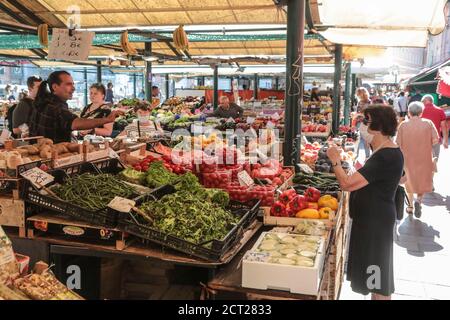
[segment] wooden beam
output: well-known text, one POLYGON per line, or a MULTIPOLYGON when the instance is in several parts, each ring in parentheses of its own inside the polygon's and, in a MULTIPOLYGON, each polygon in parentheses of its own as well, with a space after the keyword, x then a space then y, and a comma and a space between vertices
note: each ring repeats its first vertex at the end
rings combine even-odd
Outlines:
MULTIPOLYGON (((236 11, 259 10, 274 10, 276 5, 244 5, 242 6, 235 7, 225 6, 214 6, 192 7, 187 7, 183 8, 179 7, 169 8, 137 8, 107 9, 81 10, 80 14, 113 14, 118 13, 122 14, 143 13, 162 13, 185 12, 212 11, 217 11, 232 10, 236 11)), ((53 14, 68 15, 67 11, 57 10, 52 11, 48 10, 43 10, 41 11, 35 11, 34 14, 53 14)))
POLYGON ((19 14, 15 12, 10 8, 4 4, 5 3, 0 2, 0 10, 18 22, 24 24, 29 24, 29 22, 19 14))
POLYGON ((37 25, 45 23, 45 21, 43 20, 30 10, 18 1, 16 0, 7 0, 10 4, 16 8, 22 13, 26 15, 32 21, 36 23, 37 25))

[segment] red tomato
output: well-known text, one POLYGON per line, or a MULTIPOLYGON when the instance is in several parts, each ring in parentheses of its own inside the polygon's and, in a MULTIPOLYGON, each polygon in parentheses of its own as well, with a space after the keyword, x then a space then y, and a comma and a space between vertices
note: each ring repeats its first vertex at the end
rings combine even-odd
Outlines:
POLYGON ((142 171, 142 167, 140 165, 136 165, 135 164, 134 169, 138 171, 142 171))

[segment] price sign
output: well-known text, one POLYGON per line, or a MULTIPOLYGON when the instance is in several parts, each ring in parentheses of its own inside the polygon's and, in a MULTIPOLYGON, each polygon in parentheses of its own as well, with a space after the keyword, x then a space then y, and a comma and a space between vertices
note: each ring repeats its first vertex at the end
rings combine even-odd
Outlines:
POLYGON ((253 104, 254 109, 255 108, 261 108, 262 107, 262 103, 259 101, 255 102, 253 104))
POLYGON ((108 207, 112 208, 114 210, 124 213, 128 213, 135 207, 136 203, 135 201, 120 197, 115 197, 108 205, 108 207))
POLYGON ((21 174, 22 177, 29 181, 36 187, 39 189, 49 184, 54 181, 54 177, 51 175, 45 172, 39 168, 36 167, 22 173, 21 174))
POLYGON ((279 116, 278 112, 274 112, 276 113, 272 114, 271 118, 275 121, 278 121, 280 118, 280 114, 279 116))
POLYGON ((273 122, 269 121, 266 126, 268 129, 272 129, 275 128, 275 124, 273 122))
POLYGON ((243 170, 245 171, 241 171, 238 175, 238 179, 241 186, 251 187, 252 186, 255 184, 254 180, 253 180, 247 172, 247 171, 243 170))
POLYGON ((52 35, 52 40, 49 49, 48 59, 54 59, 78 61, 87 61, 88 59, 89 53, 95 34, 94 32, 80 31, 73 31, 71 36, 68 29, 60 29, 54 28, 52 35))
POLYGON ((3 144, 4 144, 4 142, 10 138, 11 134, 11 132, 9 130, 5 129, 3 129, 1 134, 0 137, 0 143, 3 144))
POLYGON ((246 119, 247 124, 253 124, 255 122, 255 118, 253 117, 247 117, 247 121, 246 119))

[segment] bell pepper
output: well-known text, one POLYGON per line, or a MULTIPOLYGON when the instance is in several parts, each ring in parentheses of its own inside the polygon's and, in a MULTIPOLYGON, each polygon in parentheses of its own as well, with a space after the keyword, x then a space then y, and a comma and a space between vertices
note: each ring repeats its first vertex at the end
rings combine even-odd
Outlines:
POLYGON ((319 208, 319 206, 317 202, 307 202, 307 208, 311 209, 315 209, 318 210, 319 208))
POLYGON ((300 211, 296 214, 297 219, 298 218, 315 219, 320 219, 320 215, 318 210, 314 209, 305 209, 300 211))
POLYGON ((287 207, 290 212, 289 216, 295 217, 296 213, 302 210, 307 208, 307 202, 305 197, 301 195, 298 195, 295 197, 289 202, 287 207))
POLYGON ((273 204, 273 205, 270 212, 272 217, 273 216, 278 217, 282 217, 287 216, 286 209, 286 207, 282 202, 278 201, 273 204))
POLYGON ((304 194, 308 202, 318 202, 321 196, 321 192, 317 189, 313 187, 310 187, 306 189, 305 194, 304 194))
POLYGON ((297 196, 297 194, 295 190, 293 189, 287 189, 289 190, 285 190, 280 196, 279 199, 283 204, 287 205, 291 200, 297 196))
POLYGON ((319 210, 319 214, 321 219, 329 219, 330 215, 332 215, 334 211, 330 208, 328 207, 324 207, 319 210))
POLYGON ((325 195, 321 197, 318 202, 319 207, 326 207, 330 208, 334 211, 336 211, 338 208, 338 200, 330 195, 325 195))

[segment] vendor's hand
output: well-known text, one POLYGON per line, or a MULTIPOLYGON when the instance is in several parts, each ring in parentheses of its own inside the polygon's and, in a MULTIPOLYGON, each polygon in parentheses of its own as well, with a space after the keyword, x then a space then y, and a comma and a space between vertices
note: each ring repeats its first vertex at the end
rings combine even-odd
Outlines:
POLYGON ((332 163, 335 163, 340 161, 341 159, 341 150, 336 146, 332 146, 328 148, 327 153, 328 158, 330 159, 332 163))
POLYGON ((91 133, 92 130, 81 130, 83 131, 79 131, 79 135, 84 137, 85 136, 91 133))
POLYGON ((115 122, 116 118, 120 116, 124 115, 124 112, 120 110, 115 110, 111 112, 105 119, 109 121, 106 123, 110 123, 115 122))

